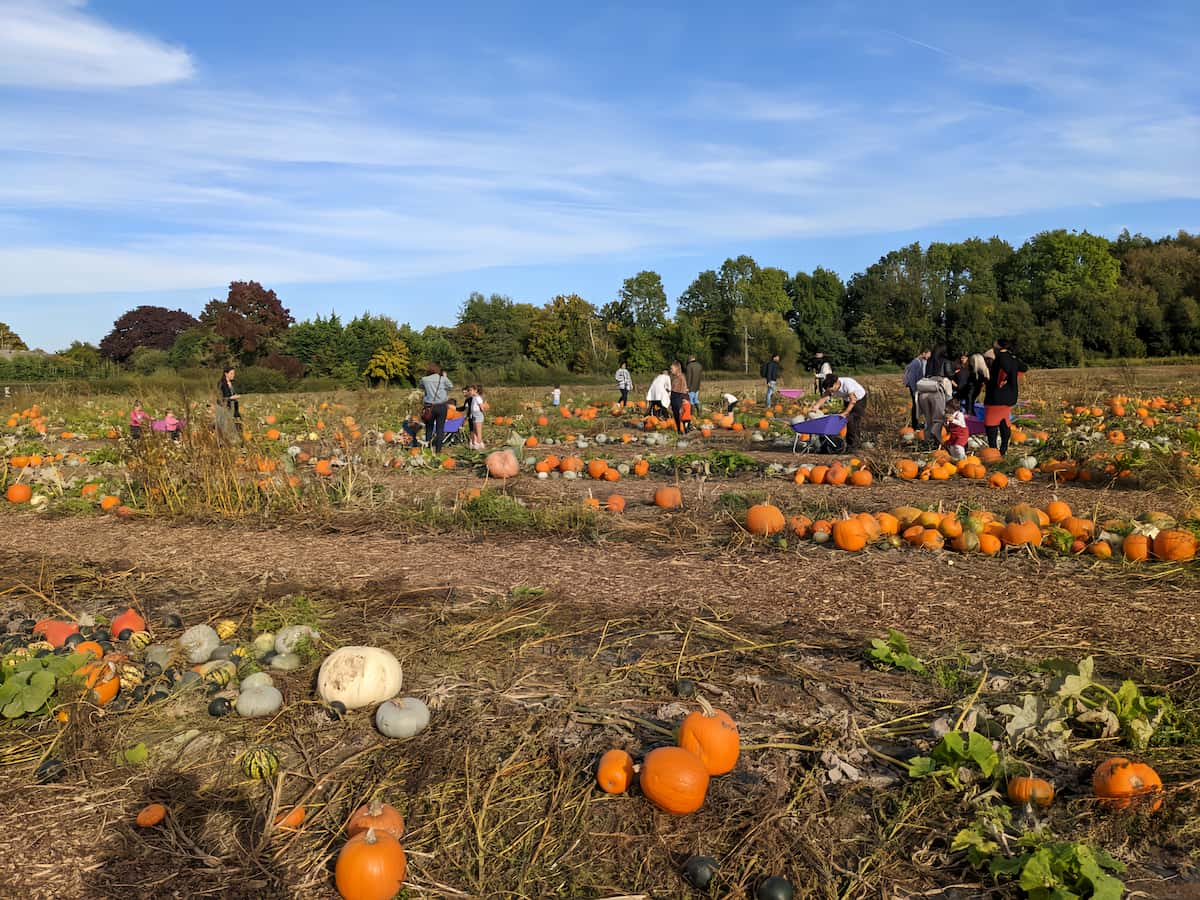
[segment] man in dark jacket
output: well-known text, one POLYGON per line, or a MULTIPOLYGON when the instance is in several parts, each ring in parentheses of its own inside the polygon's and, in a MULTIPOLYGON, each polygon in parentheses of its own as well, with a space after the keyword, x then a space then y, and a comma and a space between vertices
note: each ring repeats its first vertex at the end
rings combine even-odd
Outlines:
POLYGON ((780 355, 777 353, 772 355, 771 360, 764 364, 760 371, 766 382, 766 405, 771 406, 772 399, 781 375, 780 355))
POLYGON ((699 409, 699 392, 702 380, 703 370, 702 366, 694 355, 689 355, 685 370, 685 375, 689 398, 693 414, 697 413, 699 409))

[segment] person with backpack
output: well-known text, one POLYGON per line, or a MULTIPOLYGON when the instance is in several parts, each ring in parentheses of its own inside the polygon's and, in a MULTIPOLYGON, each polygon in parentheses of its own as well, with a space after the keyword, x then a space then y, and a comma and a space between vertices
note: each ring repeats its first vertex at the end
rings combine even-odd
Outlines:
POLYGON ((989 365, 989 375, 984 394, 984 423, 989 447, 998 449, 1002 455, 1006 454, 1011 436, 1010 420, 1012 411, 1018 400, 1018 376, 1028 370, 1027 365, 1017 359, 1012 353, 1010 341, 1006 339, 997 339, 993 345, 994 357, 989 365))
POLYGON ((686 380, 689 401, 694 412, 699 410, 699 393, 704 369, 694 355, 689 355, 684 372, 686 380))
POLYGON ((423 405, 421 419, 426 425, 426 442, 433 446, 435 452, 440 453, 442 448, 445 425, 448 409, 448 393, 454 386, 445 375, 441 367, 433 362, 426 367, 427 374, 419 381, 423 394, 423 405))
POLYGON ((781 375, 780 354, 774 353, 770 360, 764 363, 760 369, 760 375, 766 380, 766 394, 765 405, 769 407, 772 403, 772 399, 781 375))

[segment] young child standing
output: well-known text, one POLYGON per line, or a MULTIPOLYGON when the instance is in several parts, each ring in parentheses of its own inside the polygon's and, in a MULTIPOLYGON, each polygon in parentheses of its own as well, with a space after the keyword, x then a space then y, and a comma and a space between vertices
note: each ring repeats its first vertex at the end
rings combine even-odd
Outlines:
POLYGON ((556 407, 560 406, 561 394, 560 386, 557 383, 553 388, 551 392, 552 405, 556 407))
POLYGON ((969 437, 969 432, 959 399, 950 399, 946 405, 946 423, 949 436, 947 443, 947 449, 952 460, 961 460, 965 458, 967 445, 969 437))
POLYGON ((684 433, 690 432, 692 420, 692 407, 689 399, 685 399, 682 404, 681 408, 680 419, 684 433))
POLYGON ((474 384, 466 387, 466 404, 465 413, 470 429, 469 448, 476 450, 481 450, 485 448, 482 436, 482 430, 484 419, 483 406, 484 402, 480 385, 474 384))

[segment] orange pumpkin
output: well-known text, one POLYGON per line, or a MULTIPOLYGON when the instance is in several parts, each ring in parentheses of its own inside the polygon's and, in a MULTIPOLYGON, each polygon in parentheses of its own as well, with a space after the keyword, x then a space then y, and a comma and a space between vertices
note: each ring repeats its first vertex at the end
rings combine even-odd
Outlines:
POLYGON ((1007 795, 1010 802, 1021 804, 1029 804, 1044 807, 1050 806, 1055 796, 1055 792, 1052 784, 1044 779, 1033 777, 1014 777, 1009 779, 1007 786, 1007 795))
POLYGON ((406 856, 398 840, 390 834, 372 829, 349 839, 339 854, 335 868, 335 884, 343 900, 392 900, 400 891, 407 872, 406 856))
POLYGON ((873 480, 872 474, 869 469, 861 468, 854 471, 850 477, 850 483, 854 486, 868 486, 872 484, 873 480))
POLYGON ((867 541, 867 536, 862 522, 856 519, 843 519, 837 521, 833 524, 832 535, 835 547, 845 551, 856 552, 865 548, 867 541))
POLYGON ((679 488, 667 486, 657 489, 654 495, 654 505, 660 508, 669 509, 676 509, 682 507, 682 496, 679 488))
POLYGON ((645 477, 649 471, 649 462, 645 460, 639 460, 635 463, 634 470, 634 474, 639 477, 645 477))
POLYGON ((624 497, 618 494, 614 494, 609 496, 606 502, 606 507, 610 512, 619 513, 624 511, 626 507, 626 501, 624 497))
POLYGON ((1058 500, 1052 500, 1046 507, 1045 511, 1048 516, 1051 523, 1056 524, 1070 518, 1073 514, 1070 506, 1065 502, 1058 500))
POLYGON ((680 727, 678 745, 698 758, 710 775, 721 775, 733 770, 740 753, 740 738, 736 723, 726 712, 712 707, 704 697, 697 697, 702 710, 692 711, 685 719, 680 727))
POLYGON ((666 746, 651 750, 643 760, 639 781, 643 794, 662 810, 679 815, 694 812, 703 805, 710 778, 709 771, 697 756, 680 747, 666 746))
POLYGON ((821 484, 825 483, 827 475, 830 470, 828 466, 820 465, 814 467, 810 470, 809 477, 809 481, 813 484, 821 484))
POLYGON ((898 519, 894 514, 886 512, 880 512, 876 514, 876 520, 878 521, 881 534, 886 535, 894 535, 899 533, 900 524, 898 519))
POLYGON ((1093 776, 1093 790, 1101 805, 1113 809, 1124 809, 1134 805, 1140 806, 1148 803, 1150 812, 1158 810, 1162 804, 1162 782, 1155 770, 1144 763, 1135 763, 1123 757, 1115 757, 1103 761, 1096 769, 1093 776))
POLYGON ((632 757, 625 750, 617 749, 612 749, 604 753, 599 762, 597 770, 597 783, 604 792, 611 794, 617 794, 624 793, 632 782, 634 774, 632 757))
POLYGON ((1000 551, 1002 544, 1000 538, 992 534, 984 533, 979 534, 979 550, 982 554, 990 556, 994 555, 1000 551))
POLYGON ((515 455, 511 450, 505 449, 491 452, 485 459, 485 465, 490 477, 503 480, 516 476, 519 472, 519 464, 515 455))
POLYGON ((40 634, 55 648, 61 647, 69 636, 78 632, 80 627, 75 623, 54 619, 45 619, 36 623, 34 627, 34 634, 40 634))
POLYGON ((1190 532, 1182 530, 1170 529, 1172 530, 1160 530, 1153 541, 1153 553, 1156 558, 1163 561, 1181 562, 1193 560, 1196 553, 1196 537, 1190 532))
POLYGON ((359 807, 350 817, 347 823, 346 830, 349 837, 363 834, 372 829, 381 833, 386 833, 398 839, 404 835, 404 820, 401 814, 392 806, 377 799, 359 807))
POLYGON ((1147 535, 1137 534, 1130 534, 1123 540, 1123 556, 1127 561, 1140 562, 1147 560, 1149 555, 1150 543, 1147 535))
POLYGON ((30 502, 32 498, 32 489, 29 484, 19 483, 15 483, 8 487, 6 493, 6 498, 10 503, 17 504, 22 504, 30 502))
POLYGON ((1010 546, 1039 546, 1042 541, 1042 533, 1038 526, 1030 522, 1010 522, 1005 527, 1000 537, 1004 544, 1010 546))
POLYGON ((983 463, 993 463, 998 462, 1003 458, 998 448, 986 447, 979 453, 979 457, 983 463))
POLYGON ((910 459, 899 459, 894 465, 894 469, 898 477, 904 480, 912 480, 916 479, 919 473, 919 468, 916 462, 910 459))
POLYGON ((302 825, 306 818, 306 808, 302 805, 298 805, 290 810, 277 814, 273 822, 274 826, 278 828, 293 830, 297 829, 302 825))
POLYGON ((1033 474, 1032 470, 1023 466, 1017 468, 1014 473, 1018 480, 1022 482, 1029 482, 1033 480, 1033 474))
POLYGON ((994 472, 987 480, 988 487, 1001 489, 1007 487, 1009 483, 1009 479, 1004 473, 994 472))
POLYGON ((590 478, 597 480, 603 478, 609 467, 607 461, 600 459, 591 459, 587 465, 587 472, 590 478))
POLYGON ((114 618, 110 625, 110 631, 113 636, 119 638, 121 634, 127 630, 131 632, 146 631, 146 623, 144 618, 131 607, 114 618))
POLYGON ((746 528, 750 533, 763 536, 773 535, 783 530, 786 524, 783 514, 775 505, 763 503, 751 506, 747 513, 746 522, 746 528))
POLYGON ((135 820, 136 824, 140 827, 146 828, 155 826, 161 823, 166 818, 167 810, 165 806, 157 803, 153 803, 142 808, 137 814, 135 820))

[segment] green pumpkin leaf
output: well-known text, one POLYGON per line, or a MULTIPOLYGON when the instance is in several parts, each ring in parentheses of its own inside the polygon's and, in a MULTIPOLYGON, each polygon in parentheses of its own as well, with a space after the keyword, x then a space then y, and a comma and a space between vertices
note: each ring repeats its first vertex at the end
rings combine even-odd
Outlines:
POLYGON ((128 765, 140 765, 145 764, 148 758, 148 750, 144 742, 140 743, 128 749, 121 752, 119 762, 128 765))

